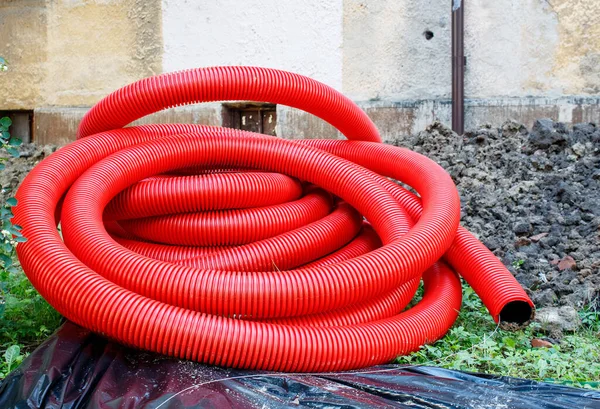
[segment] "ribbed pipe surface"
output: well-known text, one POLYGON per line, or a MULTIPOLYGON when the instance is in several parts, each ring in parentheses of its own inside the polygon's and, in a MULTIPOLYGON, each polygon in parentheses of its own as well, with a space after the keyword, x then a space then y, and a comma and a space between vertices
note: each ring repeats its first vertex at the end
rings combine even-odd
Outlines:
POLYGON ((356 368, 390 361, 444 335, 455 319, 461 303, 460 273, 475 289, 496 321, 521 325, 530 319, 534 306, 513 277, 487 249, 459 225, 460 203, 455 186, 446 172, 431 160, 408 150, 382 144, 374 124, 355 104, 334 90, 309 78, 277 70, 248 67, 214 67, 161 75, 136 82, 109 95, 90 110, 80 124, 77 141, 61 149, 37 165, 18 190, 14 221, 28 240, 17 249, 24 270, 36 288, 66 318, 127 345, 187 359, 224 366, 286 371, 329 371, 356 368), (176 105, 223 100, 247 100, 289 105, 318 116, 338 128, 350 141, 326 140, 289 141, 225 128, 178 124, 122 127, 143 116, 176 105), (423 279, 425 294, 415 307, 403 311, 423 279), (418 191, 417 197, 388 178, 403 182, 418 191), (55 227, 61 221, 62 239, 55 227))

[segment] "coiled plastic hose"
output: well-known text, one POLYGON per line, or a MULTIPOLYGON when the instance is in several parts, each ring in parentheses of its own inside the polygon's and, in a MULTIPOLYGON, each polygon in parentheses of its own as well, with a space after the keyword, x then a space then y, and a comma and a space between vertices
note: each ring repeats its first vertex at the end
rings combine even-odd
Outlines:
POLYGON ((224 366, 286 371, 334 371, 383 363, 441 337, 453 323, 461 304, 461 286, 456 272, 463 276, 481 297, 495 320, 512 326, 527 323, 533 312, 533 304, 503 265, 460 225, 460 201, 450 176, 433 161, 408 150, 382 144, 374 124, 355 104, 334 90, 307 77, 270 69, 243 67, 215 67, 161 75, 136 82, 109 95, 90 110, 80 124, 77 141, 60 149, 33 169, 18 190, 14 221, 28 240, 17 248, 22 267, 36 288, 66 318, 127 345, 187 359, 224 366), (289 105, 319 116, 339 129, 350 141, 326 140, 291 141, 230 129, 196 125, 152 125, 122 128, 140 117, 175 105, 222 100, 247 100, 289 105), (426 293, 417 305, 403 312, 423 278, 426 293), (419 193, 418 198, 388 178, 407 183, 419 193), (55 226, 61 222, 62 239, 55 226))

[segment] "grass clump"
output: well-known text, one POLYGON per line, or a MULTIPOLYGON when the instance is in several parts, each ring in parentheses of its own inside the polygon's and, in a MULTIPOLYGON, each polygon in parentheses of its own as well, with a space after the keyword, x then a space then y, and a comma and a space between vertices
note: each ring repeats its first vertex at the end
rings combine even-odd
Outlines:
POLYGON ((532 348, 531 339, 545 336, 539 323, 533 323, 527 328, 514 332, 501 330, 493 320, 479 298, 470 287, 465 286, 463 293, 463 307, 454 326, 443 338, 431 345, 426 345, 411 355, 399 357, 396 363, 414 365, 431 365, 456 370, 494 374, 558 383, 579 387, 600 388, 600 313, 591 309, 580 311, 583 325, 577 333, 565 335, 559 344, 549 348, 532 348))
POLYGON ((0 379, 4 378, 11 370, 15 369, 28 354, 42 341, 58 327, 61 321, 61 317, 41 296, 33 287, 25 275, 20 269, 15 268, 10 271, 4 269, 0 270, 0 379))

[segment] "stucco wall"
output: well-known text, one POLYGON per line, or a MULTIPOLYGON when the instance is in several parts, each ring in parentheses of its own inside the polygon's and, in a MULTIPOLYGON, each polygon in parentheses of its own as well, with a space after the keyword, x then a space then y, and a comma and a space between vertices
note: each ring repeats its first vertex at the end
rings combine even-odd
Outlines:
MULTIPOLYGON (((0 73, 0 110, 34 109, 37 140, 62 143, 73 138, 77 122, 88 107, 118 87, 153 74, 199 66, 239 64, 275 67, 305 74, 333 86, 361 104, 388 139, 399 133, 416 132, 435 119, 449 122, 451 79, 450 41, 451 37, 450 1, 366 0, 249 0, 244 2, 233 0, 0 0, 0 54, 8 60, 11 70, 0 73), (428 41, 424 31, 434 33, 428 41)), ((582 0, 466 0, 466 128, 489 122, 495 125, 511 117, 528 125, 533 118, 547 116, 566 121, 600 121, 600 25, 594 22, 600 14, 600 1, 582 0)), ((277 134, 284 137, 336 137, 335 130, 310 115, 279 106, 277 134)), ((191 121, 220 124, 220 109, 218 103, 181 109, 143 120, 191 121)))
POLYGON ((555 59, 552 68, 552 74, 561 81, 561 92, 568 94, 600 94, 600 24, 598 24, 598 16, 600 16, 600 2, 595 0, 548 0, 547 3, 559 22, 558 29, 559 41, 557 47, 555 59))
POLYGON ((30 109, 43 103, 41 96, 46 75, 47 47, 47 7, 46 0, 32 0, 23 2, 9 1, 0 1, 0 55, 9 62, 11 70, 6 72, 0 72, 0 88, 1 92, 0 109, 30 109))
MULTIPOLYGON (((450 15, 448 2, 385 0, 280 1, 276 0, 206 0, 199 2, 184 0, 5 0, 0 3, 0 51, 11 64, 11 72, 0 75, 0 84, 5 100, 0 108, 13 109, 46 106, 88 106, 113 89, 139 78, 161 72, 206 65, 241 64, 277 67, 309 75, 339 89, 358 101, 378 100, 393 101, 448 98, 450 93, 450 15), (428 41, 423 34, 428 29, 435 36, 428 41)), ((600 2, 587 0, 510 0, 499 2, 468 0, 466 4, 466 95, 470 98, 533 96, 596 95, 600 93, 600 25, 593 20, 600 14, 600 2)))
POLYGON ((344 1, 343 91, 355 100, 392 100, 448 97, 450 90, 450 1, 348 0, 344 1), (427 30, 431 30, 435 36, 428 42, 423 34, 427 30))
POLYGON ((0 104, 0 109, 29 109, 51 106, 89 106, 108 93, 123 85, 149 75, 160 73, 162 56, 161 15, 160 0, 31 0, 17 1, 5 0, 0 3, 0 53, 10 63, 10 70, 0 75, 0 88, 5 101, 0 104))
POLYGON ((465 94, 470 98, 509 96, 533 96, 546 95, 557 96, 561 94, 561 85, 552 72, 559 43, 559 23, 556 15, 545 0, 509 0, 503 1, 469 0, 465 6, 465 53, 468 61, 465 76, 465 94))
POLYGON ((110 92, 119 87, 143 77, 158 73, 161 69, 161 51, 160 30, 155 29, 154 24, 160 24, 160 1, 128 0, 121 1, 113 0, 79 1, 62 0, 55 0, 48 3, 48 51, 47 77, 44 86, 44 100, 46 104, 54 106, 91 105, 110 92))
MULTIPOLYGON (((504 1, 466 0, 465 5, 465 52, 468 61, 465 75, 467 97, 472 98, 578 95, 600 94, 600 25, 594 22, 600 14, 600 2, 587 0, 508 0, 504 1)), ((427 99, 446 98, 450 96, 450 56, 451 22, 448 2, 380 0, 344 0, 343 91, 358 100, 376 99, 398 101, 408 99, 427 99), (428 41, 423 34, 427 29, 435 36, 428 41)))
POLYGON ((166 72, 200 66, 229 65, 250 65, 279 68, 310 76, 341 90, 342 54, 342 0, 308 0, 302 1, 256 0, 241 1, 233 0, 205 0, 196 2, 183 0, 163 0, 163 38, 164 44, 163 67, 166 72))

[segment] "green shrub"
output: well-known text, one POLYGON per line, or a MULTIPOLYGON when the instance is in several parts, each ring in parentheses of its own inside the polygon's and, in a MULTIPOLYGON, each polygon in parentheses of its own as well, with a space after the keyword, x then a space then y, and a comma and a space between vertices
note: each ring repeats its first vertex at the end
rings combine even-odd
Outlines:
MULTIPOLYGON (((20 231, 20 226, 13 225, 11 220, 13 216, 11 208, 18 205, 17 200, 13 197, 8 197, 0 206, 0 221, 1 225, 0 246, 0 379, 20 364, 23 358, 56 328, 60 323, 60 316, 39 294, 33 287, 21 269, 17 259, 15 249, 18 243, 26 241, 20 231)), ((0 120, 0 147, 16 158, 20 155, 17 147, 22 143, 19 139, 11 137, 9 130, 11 125, 11 119, 3 116, 0 120)), ((6 71, 7 67, 5 60, 0 57, 0 71, 6 71)), ((10 186, 2 186, 3 195, 10 194, 10 186)), ((6 158, 0 158, 0 171, 4 170, 6 158)))

